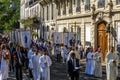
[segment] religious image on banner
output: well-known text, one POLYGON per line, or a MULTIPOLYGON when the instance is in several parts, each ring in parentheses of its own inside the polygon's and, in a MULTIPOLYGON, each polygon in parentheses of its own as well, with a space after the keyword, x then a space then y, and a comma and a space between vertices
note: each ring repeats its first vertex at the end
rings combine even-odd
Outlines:
POLYGON ((62 32, 55 32, 54 35, 54 43, 57 44, 61 44, 62 42, 62 32))
POLYGON ((68 37, 68 47, 75 46, 75 37, 73 32, 69 32, 68 37))
POLYGON ((31 40, 30 35, 30 31, 23 31, 19 33, 21 33, 20 36, 21 34, 21 38, 22 46, 25 48, 29 48, 30 46, 31 40))
POLYGON ((68 33, 64 33, 63 36, 64 40, 63 44, 64 42, 64 45, 68 45, 68 33))

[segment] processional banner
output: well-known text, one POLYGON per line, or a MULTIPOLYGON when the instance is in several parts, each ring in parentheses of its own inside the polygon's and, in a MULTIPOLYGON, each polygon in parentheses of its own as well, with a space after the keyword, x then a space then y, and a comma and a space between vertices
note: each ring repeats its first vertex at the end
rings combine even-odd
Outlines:
POLYGON ((31 41, 30 32, 31 31, 21 31, 20 33, 22 46, 25 48, 30 48, 31 41))
POLYGON ((63 36, 62 38, 63 33, 61 32, 54 32, 54 43, 57 44, 62 44, 62 42, 63 36))
POLYGON ((64 45, 68 45, 68 34, 70 33, 64 33, 63 36, 63 41, 64 45))

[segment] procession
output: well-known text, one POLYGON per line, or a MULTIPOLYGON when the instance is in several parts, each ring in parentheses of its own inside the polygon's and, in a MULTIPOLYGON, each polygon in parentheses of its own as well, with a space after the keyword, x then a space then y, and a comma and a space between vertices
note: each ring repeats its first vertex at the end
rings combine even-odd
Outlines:
POLYGON ((120 80, 120 0, 0 0, 0 80, 120 80))
MULTIPOLYGON (((61 37, 59 33, 56 34, 54 39, 55 43, 53 43, 43 40, 34 39, 32 40, 30 36, 30 32, 28 31, 20 31, 22 32, 17 34, 21 34, 20 37, 15 37, 21 39, 15 39, 15 40, 11 38, 11 41, 9 37, 0 39, 0 63, 1 61, 0 68, 0 80, 9 80, 9 73, 11 72, 15 72, 15 76, 16 80, 26 80, 24 79, 23 78, 23 71, 28 71, 28 80, 56 80, 50 78, 51 74, 50 74, 52 70, 51 69, 52 64, 55 63, 61 64, 62 66, 66 66, 65 70, 66 72, 64 76, 66 76, 66 79, 60 79, 58 80, 99 80, 97 79, 104 80, 119 80, 118 71, 119 60, 118 53, 116 53, 114 47, 112 46, 108 52, 106 56, 106 61, 104 62, 103 60, 103 56, 100 45, 97 49, 94 49, 92 46, 88 46, 85 50, 80 42, 77 44, 75 44, 75 41, 73 37, 69 40, 69 45, 60 44, 61 37), (105 73, 106 77, 103 77, 103 68, 102 70, 103 62, 104 64, 105 62, 106 69, 105 73), (84 74, 86 76, 83 76, 81 77, 82 68, 85 67, 84 74), (86 78, 84 77, 93 77, 90 79, 84 79, 86 78), (85 62, 83 67, 82 62, 84 60, 85 62), (17 40, 18 40, 21 42, 19 46, 19 42, 17 40), (12 42, 16 40, 16 43, 14 42, 12 42), (74 46, 77 45, 76 47, 74 46)), ((59 75, 57 76, 62 76, 58 74, 60 73, 56 73, 59 75)))

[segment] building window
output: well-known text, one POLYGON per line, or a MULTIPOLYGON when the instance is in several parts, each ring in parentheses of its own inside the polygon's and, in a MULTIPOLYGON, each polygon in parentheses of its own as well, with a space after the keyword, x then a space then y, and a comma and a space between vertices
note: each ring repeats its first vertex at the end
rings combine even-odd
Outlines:
POLYGON ((86 23, 88 24, 85 24, 85 28, 86 30, 85 35, 86 45, 90 45, 91 38, 91 34, 90 23, 86 23))
POLYGON ((69 5, 70 3, 69 8, 69 12, 71 15, 72 11, 72 0, 70 0, 69 5))
POLYGON ((58 15, 60 15, 60 5, 58 5, 58 15))
POLYGON ((73 32, 73 26, 71 26, 71 30, 69 31, 73 32))
POLYGON ((77 30, 76 41, 76 42, 81 41, 81 29, 78 25, 77 30))
POLYGON ((51 19, 53 20, 53 11, 54 5, 53 3, 51 8, 52 10, 51 14, 52 13, 51 19))
POLYGON ((80 12, 81 9, 80 4, 80 0, 77 0, 77 5, 76 12, 80 12))
POLYGON ((44 11, 45 11, 43 7, 43 22, 44 20, 44 16, 45 18, 44 11))
POLYGON ((118 24, 118 44, 120 44, 120 21, 118 24))
POLYGON ((49 18, 49 13, 48 15, 49 11, 49 7, 47 5, 47 21, 49 18))
POLYGON ((120 4, 120 0, 116 0, 116 3, 117 5, 120 4))
POLYGON ((63 11, 63 15, 67 14, 66 13, 66 5, 65 0, 64 0, 63 5, 64 3, 63 8, 64 6, 63 11))
POLYGON ((88 10, 90 10, 90 0, 86 0, 85 3, 85 11, 88 10))
POLYGON ((99 0, 98 3, 98 8, 102 8, 105 7, 105 0, 99 0))

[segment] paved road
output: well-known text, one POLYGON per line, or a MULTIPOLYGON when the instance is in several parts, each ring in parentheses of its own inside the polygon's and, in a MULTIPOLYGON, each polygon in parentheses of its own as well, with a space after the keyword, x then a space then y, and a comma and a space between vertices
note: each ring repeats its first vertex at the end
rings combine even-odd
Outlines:
MULTIPOLYGON (((54 61, 52 67, 51 67, 51 80, 67 80, 67 76, 66 76, 66 65, 62 63, 57 63, 54 61)), ((85 60, 83 60, 81 61, 81 66, 82 66, 82 68, 80 72, 80 80, 106 80, 106 68, 105 68, 105 65, 103 65, 103 67, 102 67, 103 71, 102 71, 103 77, 102 78, 97 78, 93 76, 89 76, 85 74, 85 60)), ((120 75, 120 68, 119 68, 119 75, 120 75)), ((120 80, 120 78, 118 80, 120 80)), ((119 76, 120 77, 120 76, 119 76)))
MULTIPOLYGON (((67 80, 66 69, 66 64, 55 62, 57 61, 53 61, 53 63, 51 67, 51 80, 67 80)), ((84 73, 85 69, 85 60, 81 61, 81 64, 82 68, 80 72, 80 80, 106 80, 106 73, 105 66, 103 66, 103 77, 101 78, 96 78, 92 76, 89 76, 84 73)), ((16 80, 15 77, 15 76, 14 72, 10 72, 10 76, 9 80, 16 80)), ((28 76, 28 73, 24 73, 23 78, 23 80, 30 80, 28 76)), ((119 70, 119 76, 120 74, 120 68, 119 70)), ((120 80, 120 78, 118 79, 119 80, 120 80)))

